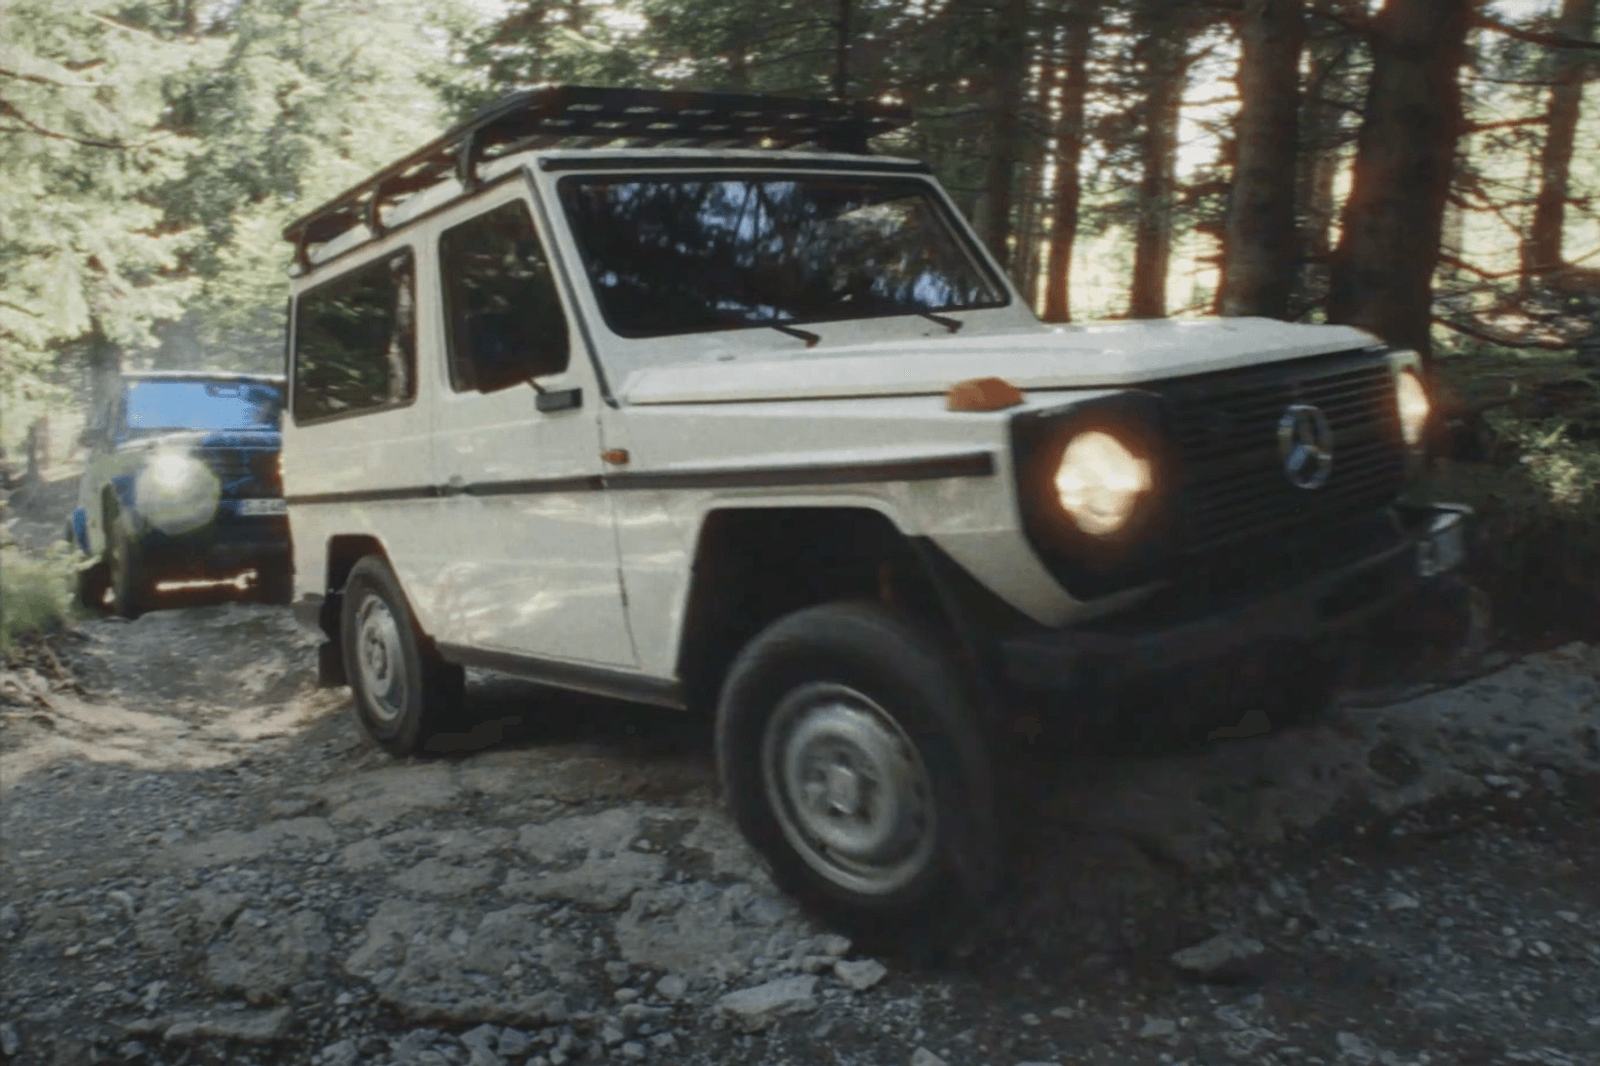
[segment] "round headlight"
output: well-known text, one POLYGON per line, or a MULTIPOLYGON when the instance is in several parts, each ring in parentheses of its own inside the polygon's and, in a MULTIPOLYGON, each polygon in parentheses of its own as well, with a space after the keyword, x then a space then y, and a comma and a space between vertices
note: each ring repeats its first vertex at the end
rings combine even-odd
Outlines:
POLYGON ((1403 436, 1406 444, 1414 447, 1421 444, 1431 407, 1420 378, 1414 371, 1406 370, 1398 375, 1396 383, 1398 405, 1403 436))
POLYGON ((1097 536, 1107 536, 1122 528, 1133 514, 1139 496, 1152 488, 1151 466, 1148 460, 1137 457, 1112 435, 1096 430, 1081 433, 1068 444, 1054 479, 1061 506, 1084 532, 1097 536))
POLYGON ((167 452, 155 456, 145 469, 150 487, 170 491, 180 491, 205 473, 205 467, 187 455, 174 452, 167 452))
POLYGON ((183 533, 200 527, 213 519, 221 492, 219 482, 205 464, 184 451, 173 449, 150 456, 135 480, 135 498, 138 509, 151 526, 169 534, 183 533))

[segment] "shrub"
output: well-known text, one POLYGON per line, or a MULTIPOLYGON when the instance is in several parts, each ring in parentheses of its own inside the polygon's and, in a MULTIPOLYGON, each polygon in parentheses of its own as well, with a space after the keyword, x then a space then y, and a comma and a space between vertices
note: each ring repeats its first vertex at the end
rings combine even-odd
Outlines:
POLYGON ((63 628, 74 615, 73 585, 75 565, 72 555, 60 545, 43 554, 27 553, 15 546, 0 547, 0 653, 9 653, 18 639, 30 634, 51 632, 63 628))

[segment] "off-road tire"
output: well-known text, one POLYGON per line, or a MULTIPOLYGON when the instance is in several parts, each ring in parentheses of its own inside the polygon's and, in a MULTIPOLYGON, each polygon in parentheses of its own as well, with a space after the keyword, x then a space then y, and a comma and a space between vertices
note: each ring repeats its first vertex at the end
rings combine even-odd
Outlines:
POLYGON ((104 614, 107 609, 105 597, 110 585, 109 571, 105 562, 97 561, 78 570, 75 575, 76 595, 79 604, 88 611, 98 614, 104 614))
POLYGON ((448 722, 459 716, 464 688, 464 670, 431 654, 398 582, 386 561, 378 555, 367 555, 352 568, 342 596, 341 638, 345 665, 359 722, 376 743, 394 756, 413 753, 448 722))
POLYGON ((991 756, 980 726, 973 686, 935 633, 915 620, 873 604, 851 602, 811 607, 784 617, 753 639, 736 658, 722 688, 716 723, 716 748, 721 780, 732 815, 749 844, 768 861, 777 884, 827 920, 850 929, 875 932, 913 929, 989 896, 1000 877, 1000 842, 991 756), (818 867, 832 861, 813 843, 803 845, 811 860, 793 842, 802 824, 817 824, 816 813, 796 815, 800 803, 788 803, 786 815, 774 807, 795 791, 784 787, 785 771, 812 750, 794 737, 807 735, 803 728, 780 729, 796 699, 821 690, 821 685, 866 698, 874 715, 886 718, 882 730, 915 748, 933 828, 912 833, 933 838, 914 874, 866 890, 818 867))
POLYGON ((139 538, 125 512, 119 511, 111 520, 107 546, 107 560, 108 578, 112 594, 112 606, 115 614, 130 620, 140 617, 149 607, 153 584, 144 566, 139 538))

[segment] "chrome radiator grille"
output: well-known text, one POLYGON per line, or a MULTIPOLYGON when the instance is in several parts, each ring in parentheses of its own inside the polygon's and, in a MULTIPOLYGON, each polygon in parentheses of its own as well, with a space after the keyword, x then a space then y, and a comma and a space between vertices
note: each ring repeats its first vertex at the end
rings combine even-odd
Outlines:
POLYGON ((1175 547, 1182 555, 1203 552, 1247 538, 1336 522, 1390 503, 1403 487, 1406 459, 1388 361, 1381 353, 1355 352, 1188 379, 1159 387, 1170 402, 1171 431, 1184 475, 1181 496, 1182 528, 1175 547), (1333 463, 1326 483, 1315 489, 1301 489, 1289 481, 1278 446, 1278 421, 1292 404, 1313 404, 1325 414, 1333 436, 1333 463))

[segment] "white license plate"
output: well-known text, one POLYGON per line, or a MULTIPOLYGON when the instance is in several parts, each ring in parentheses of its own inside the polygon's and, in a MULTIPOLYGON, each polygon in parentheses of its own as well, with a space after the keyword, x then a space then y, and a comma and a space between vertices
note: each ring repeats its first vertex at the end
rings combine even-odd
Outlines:
POLYGON ((1464 531, 1465 525, 1459 515, 1451 515, 1439 521, 1417 545, 1419 575, 1429 577, 1452 570, 1461 565, 1465 558, 1466 550, 1464 531))
POLYGON ((262 515, 283 515, 287 513, 286 502, 283 498, 252 498, 238 500, 238 513, 243 516, 262 515))

